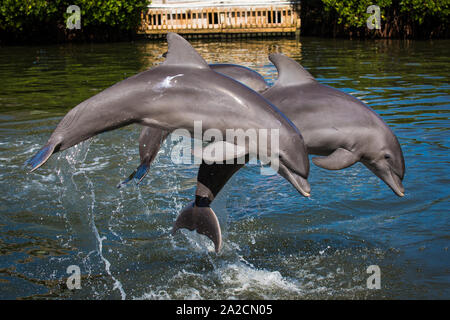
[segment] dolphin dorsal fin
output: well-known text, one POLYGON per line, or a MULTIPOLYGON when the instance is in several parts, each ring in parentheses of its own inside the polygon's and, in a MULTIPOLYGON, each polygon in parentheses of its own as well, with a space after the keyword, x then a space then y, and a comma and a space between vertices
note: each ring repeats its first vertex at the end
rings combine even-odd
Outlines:
POLYGON ((276 85, 288 86, 293 85, 299 85, 315 81, 314 77, 296 61, 282 54, 274 53, 269 55, 269 60, 276 66, 278 73, 278 78, 275 84, 276 85))
POLYGON ((175 33, 167 33, 168 48, 168 52, 166 54, 166 60, 162 63, 165 65, 184 66, 188 66, 198 68, 210 68, 206 62, 196 51, 190 44, 189 42, 179 35, 175 33))

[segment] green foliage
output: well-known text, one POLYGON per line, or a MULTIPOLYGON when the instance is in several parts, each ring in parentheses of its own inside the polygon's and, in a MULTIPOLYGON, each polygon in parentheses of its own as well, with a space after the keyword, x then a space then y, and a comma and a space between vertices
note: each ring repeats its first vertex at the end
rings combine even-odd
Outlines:
POLYGON ((55 15, 57 8, 53 3, 50 5, 44 0, 27 0, 29 1, 21 0, 4 0, 0 8, 0 29, 13 32, 18 32, 23 31, 31 27, 33 24, 45 22, 52 19, 55 15))
POLYGON ((371 5, 378 5, 380 8, 382 17, 384 14, 384 8, 388 7, 392 4, 392 0, 380 0, 376 1, 372 0, 321 0, 324 4, 324 9, 327 11, 334 11, 338 14, 337 20, 338 24, 342 24, 346 27, 362 27, 366 25, 366 20, 371 14, 366 12, 367 8, 371 5))
POLYGON ((439 19, 444 22, 448 22, 450 10, 450 0, 403 0, 399 1, 391 0, 322 0, 325 11, 334 11, 337 15, 337 20, 338 24, 342 24, 346 27, 361 27, 365 26, 366 21, 370 14, 366 13, 367 7, 371 5, 378 5, 381 10, 382 20, 387 12, 392 12, 401 13, 412 18, 412 21, 422 24, 427 19, 439 19))
POLYGON ((60 32, 65 32, 66 19, 71 15, 65 12, 70 5, 76 5, 80 7, 82 28, 88 31, 101 28, 105 31, 112 29, 122 31, 131 31, 136 29, 140 22, 140 15, 151 1, 148 0, 1 0, 0 13, 0 32, 4 35, 10 33, 20 36, 24 36, 28 34, 35 34, 59 29, 60 32))
POLYGON ((438 19, 443 22, 447 24, 450 14, 450 0, 401 0, 400 3, 401 12, 404 12, 409 14, 413 20, 421 24, 427 19, 438 19))
POLYGON ((140 23, 140 14, 150 2, 147 0, 99 0, 95 1, 91 0, 78 0, 76 4, 80 7, 83 24, 87 26, 111 26, 115 27, 117 26, 124 30, 132 30, 140 23))

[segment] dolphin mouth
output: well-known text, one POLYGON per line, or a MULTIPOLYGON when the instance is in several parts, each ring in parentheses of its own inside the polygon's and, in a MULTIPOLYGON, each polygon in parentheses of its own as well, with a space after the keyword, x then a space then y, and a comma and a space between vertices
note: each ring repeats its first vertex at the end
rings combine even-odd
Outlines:
POLYGON ((297 191, 301 194, 306 197, 310 197, 311 188, 309 183, 306 179, 290 170, 285 166, 283 164, 279 163, 279 169, 278 173, 292 184, 297 191))
POLYGON ((379 178, 399 197, 403 197, 405 190, 402 183, 402 178, 394 172, 394 171, 391 167, 379 169, 367 162, 361 161, 365 166, 379 178))
POLYGON ((25 163, 30 169, 30 172, 33 172, 47 162, 47 161, 50 157, 55 151, 56 148, 57 150, 58 145, 54 143, 48 143, 38 151, 32 158, 28 159, 25 163))
POLYGON ((392 179, 385 180, 386 184, 390 187, 397 196, 402 197, 405 195, 405 190, 400 177, 395 173, 394 173, 392 169, 390 169, 390 178, 392 179))

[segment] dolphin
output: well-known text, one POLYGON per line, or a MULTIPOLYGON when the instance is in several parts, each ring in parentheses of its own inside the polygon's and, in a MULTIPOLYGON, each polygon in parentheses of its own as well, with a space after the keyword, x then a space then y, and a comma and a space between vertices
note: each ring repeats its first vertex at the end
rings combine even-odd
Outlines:
MULTIPOLYGON (((192 231, 196 229, 198 233, 213 235, 209 237, 215 244, 216 252, 218 252, 222 244, 222 240, 220 230, 220 226, 217 218, 213 219, 216 215, 208 203, 203 202, 210 197, 214 196, 220 191, 221 187, 216 192, 212 185, 214 181, 207 181, 208 188, 203 187, 201 180, 197 184, 197 199, 196 203, 193 202, 182 211, 177 218, 172 230, 173 235, 179 229, 186 228, 192 231), (215 226, 215 232, 206 232, 211 225, 215 226), (211 220, 215 220, 213 224, 211 220)), ((138 184, 142 181, 149 171, 150 167, 158 152, 162 143, 170 133, 170 132, 153 127, 144 127, 141 132, 139 138, 139 150, 141 162, 137 169, 125 180, 116 186, 120 188, 129 182, 133 180, 138 184)), ((230 64, 210 64, 211 69, 224 75, 232 78, 240 82, 254 90, 261 93, 269 88, 268 84, 260 74, 249 68, 240 65, 230 64)), ((285 166, 280 165, 279 169, 279 173, 291 183, 297 190, 301 190, 302 195, 309 196, 309 187, 305 186, 302 180, 295 177, 295 175, 287 176, 290 174, 285 166)), ((222 165, 226 167, 240 168, 240 165, 226 164, 222 165)), ((222 170, 225 174, 230 174, 231 170, 222 170)), ((249 160, 247 156, 245 163, 249 160)))
POLYGON ((355 97, 316 81, 313 76, 294 60, 281 54, 270 54, 269 59, 277 68, 279 76, 273 87, 264 92, 263 96, 279 107, 298 127, 302 132, 309 154, 323 156, 312 158, 313 163, 320 167, 331 170, 340 170, 351 166, 357 162, 363 163, 366 167, 387 184, 397 196, 404 197, 404 188, 402 184, 405 171, 405 163, 403 153, 397 138, 393 132, 375 111, 355 97))
MULTIPOLYGON (((159 150, 163 141, 166 139, 170 132, 158 128, 145 126, 141 131, 139 138, 139 150, 141 163, 135 171, 126 179, 117 185, 117 188, 121 188, 130 181, 134 180, 136 184, 140 183, 148 173, 149 169, 159 150)), ((263 77, 257 72, 244 66, 233 64, 209 64, 210 68, 217 72, 234 79, 249 87, 257 92, 261 93, 269 89, 269 86, 263 77)), ((163 56, 167 56, 166 52, 163 56)))
MULTIPOLYGON (((166 60, 160 65, 126 79, 106 89, 81 103, 67 113, 60 122, 46 143, 27 163, 33 171, 43 165, 53 153, 64 150, 101 133, 135 123, 161 129, 170 132, 181 127, 194 134, 194 121, 201 121, 203 132, 210 129, 219 130, 225 138, 227 129, 241 130, 245 131, 251 129, 279 130, 279 135, 284 137, 279 143, 278 158, 281 166, 291 174, 290 178, 301 193, 309 194, 309 185, 307 179, 309 172, 309 161, 305 144, 299 130, 279 109, 253 90, 237 81, 212 70, 203 59, 185 39, 174 33, 167 33, 168 49, 166 60)), ((218 244, 217 233, 218 224, 215 215, 209 219, 213 224, 199 230, 214 239, 218 244)), ((257 156, 265 156, 266 150, 257 147, 257 156)), ((249 149, 246 145, 243 155, 249 153, 249 149)), ((233 145, 235 141, 221 141, 233 145)))
MULTIPOLYGON (((331 170, 339 170, 350 166, 359 161, 367 167, 390 187, 397 196, 404 197, 404 188, 402 184, 405 170, 404 157, 398 140, 390 128, 371 108, 352 96, 316 81, 311 74, 295 61, 281 54, 272 54, 268 57, 274 64, 279 72, 279 77, 273 87, 269 89, 264 79, 256 72, 242 66, 230 64, 211 65, 211 68, 226 75, 233 76, 237 80, 261 92, 263 96, 278 106, 281 111, 290 118, 301 131, 306 143, 309 154, 325 156, 313 158, 313 163, 320 167, 331 170)), ((144 128, 139 140, 140 148, 147 152, 147 158, 141 157, 142 163, 151 158, 151 154, 160 150, 150 140, 152 135, 143 135, 146 131, 154 128, 144 128)), ((150 165, 151 161, 146 161, 146 166, 150 165)))
MULTIPOLYGON (((351 166, 357 162, 361 162, 378 177, 399 197, 404 197, 404 188, 402 182, 405 171, 405 163, 403 153, 397 138, 380 116, 364 103, 350 95, 316 81, 313 76, 294 60, 281 54, 270 54, 269 59, 277 68, 279 75, 277 80, 271 88, 261 94, 278 106, 283 113, 288 116, 301 131, 309 154, 322 156, 312 158, 313 163, 318 166, 330 170, 340 170, 351 166)), ((199 169, 198 180, 202 185, 202 189, 196 191, 197 202, 201 205, 209 205, 231 176, 241 168, 243 164, 222 165, 218 164, 202 164, 199 169), (209 192, 204 191, 205 187, 209 192)))
MULTIPOLYGON (((383 120, 368 106, 352 96, 316 81, 313 76, 294 60, 281 54, 270 54, 269 59, 277 68, 279 75, 278 79, 272 87, 261 94, 278 106, 294 123, 301 131, 308 149, 308 153, 321 156, 312 158, 313 163, 320 167, 331 170, 340 170, 351 166, 357 162, 361 162, 378 177, 399 197, 404 197, 404 188, 402 184, 405 171, 405 164, 402 150, 396 136, 383 120)), ((236 171, 237 172, 244 164, 232 164, 227 166, 218 164, 201 164, 197 179, 202 188, 196 190, 196 199, 195 204, 208 207, 214 198, 236 171)))
MULTIPOLYGON (((323 156, 312 158, 313 163, 320 167, 331 170, 338 170, 346 168, 360 161, 391 188, 394 193, 400 197, 404 196, 404 188, 402 184, 405 170, 404 157, 398 140, 390 128, 371 108, 352 96, 330 87, 317 82, 311 74, 295 61, 281 54, 271 54, 269 58, 277 68, 279 76, 275 84, 269 89, 262 91, 262 95, 279 107, 294 123, 301 131, 306 143, 309 154, 323 156)), ((241 168, 244 164, 214 164, 208 165, 203 163, 199 169, 195 203, 191 203, 182 210, 179 218, 197 208, 207 208, 229 179, 241 168)), ((229 69, 240 70, 239 66, 228 65, 229 69)), ((280 174, 289 175, 280 168, 280 174)))

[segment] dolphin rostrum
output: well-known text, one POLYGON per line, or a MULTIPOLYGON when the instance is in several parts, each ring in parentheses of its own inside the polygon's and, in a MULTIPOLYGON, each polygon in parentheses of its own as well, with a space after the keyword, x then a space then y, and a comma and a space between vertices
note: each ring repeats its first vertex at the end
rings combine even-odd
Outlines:
MULTIPOLYGON (((203 130, 215 129, 221 131, 223 137, 226 137, 226 129, 245 130, 253 129, 278 130, 280 135, 279 148, 277 155, 281 166, 291 174, 290 178, 301 193, 309 193, 309 185, 307 179, 309 172, 309 162, 302 136, 294 124, 273 105, 259 94, 239 82, 212 70, 203 59, 184 38, 174 33, 167 33, 168 53, 165 61, 156 67, 133 76, 110 87, 81 103, 67 113, 58 125, 43 148, 27 162, 32 172, 45 163, 53 153, 67 149, 98 134, 134 123, 162 129, 169 132, 175 129, 182 128, 194 133, 194 121, 201 121, 203 130)), ((218 224, 199 229, 209 237, 216 239, 218 224)), ((268 151, 257 148, 257 156, 266 156, 268 151)), ((247 145, 244 153, 248 154, 249 150, 247 145)), ((215 216, 208 221, 218 220, 215 216)), ((225 143, 235 144, 234 140, 225 143)))

